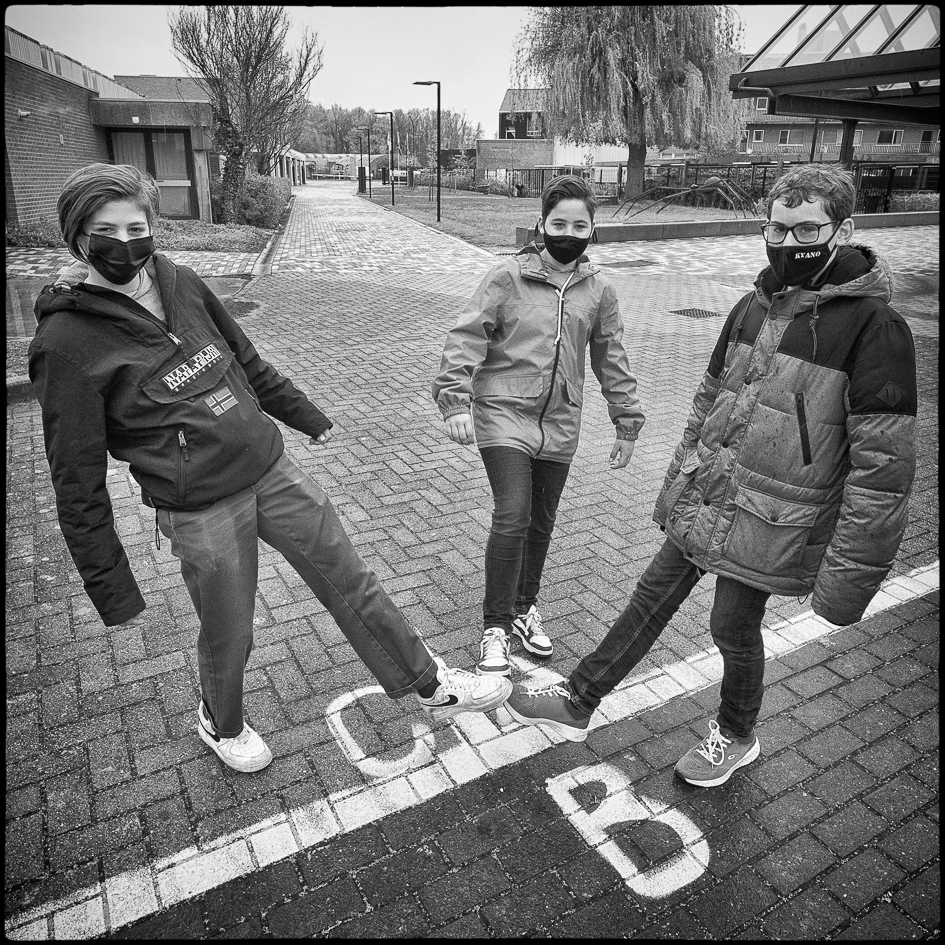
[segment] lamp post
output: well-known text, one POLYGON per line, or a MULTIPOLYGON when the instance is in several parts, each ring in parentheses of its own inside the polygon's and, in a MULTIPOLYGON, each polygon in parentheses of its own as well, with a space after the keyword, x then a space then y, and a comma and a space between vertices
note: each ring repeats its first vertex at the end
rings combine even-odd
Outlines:
MULTIPOLYGON (((363 157, 362 140, 362 136, 358 133, 359 147, 359 170, 363 168, 363 157)), ((360 173, 359 176, 359 186, 358 191, 360 194, 360 173)))
POLYGON ((393 158, 393 111, 376 111, 374 115, 381 115, 388 114, 390 121, 389 159, 389 172, 391 188, 391 199, 393 207, 395 202, 394 193, 393 158))
POLYGON ((437 89, 437 137, 436 160, 437 184, 437 222, 440 222, 441 181, 440 174, 440 117, 441 113, 440 108, 440 99, 441 85, 439 81, 433 80, 428 81, 419 81, 412 83, 418 85, 436 85, 437 89))

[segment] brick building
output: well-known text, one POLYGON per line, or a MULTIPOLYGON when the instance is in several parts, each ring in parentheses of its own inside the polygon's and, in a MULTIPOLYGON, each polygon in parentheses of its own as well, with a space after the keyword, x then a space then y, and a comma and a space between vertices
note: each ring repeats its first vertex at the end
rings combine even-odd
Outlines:
MULTIPOLYGON (((12 224, 27 224, 56 219, 56 202, 64 180, 77 168, 95 162, 131 164, 153 176, 161 194, 160 211, 167 218, 212 220, 210 180, 220 172, 220 159, 213 149, 213 116, 208 98, 193 79, 186 77, 142 76, 105 76, 11 28, 5 26, 5 219, 12 224)), ((289 177, 294 184, 305 183, 304 155, 290 150, 279 158, 273 176, 289 177)))

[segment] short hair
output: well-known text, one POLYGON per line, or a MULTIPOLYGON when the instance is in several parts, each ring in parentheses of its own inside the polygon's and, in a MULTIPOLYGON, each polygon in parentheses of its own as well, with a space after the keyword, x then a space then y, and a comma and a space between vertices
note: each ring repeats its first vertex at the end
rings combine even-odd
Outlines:
POLYGON ((775 200, 781 200, 789 209, 798 206, 804 201, 809 202, 821 200, 826 214, 834 221, 841 221, 853 215, 856 198, 856 192, 853 174, 836 164, 803 164, 782 175, 774 184, 767 198, 766 210, 769 220, 775 200))
POLYGON ((544 221, 557 204, 563 200, 570 199, 577 199, 583 201, 593 224, 597 203, 594 194, 585 180, 577 175, 562 175, 551 180, 544 188, 541 195, 541 220, 544 221))
POLYGON ((128 200, 135 203, 145 214, 152 232, 159 205, 159 191, 153 179, 133 166, 93 163, 76 170, 66 181, 58 199, 57 208, 60 228, 66 244, 75 258, 87 261, 78 241, 84 230, 87 220, 105 205, 113 201, 128 200))

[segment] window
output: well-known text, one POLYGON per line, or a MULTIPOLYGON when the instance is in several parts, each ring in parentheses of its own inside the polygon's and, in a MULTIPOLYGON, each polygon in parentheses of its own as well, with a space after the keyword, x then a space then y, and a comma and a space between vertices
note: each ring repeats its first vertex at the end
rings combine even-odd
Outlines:
POLYGON ((854 131, 853 143, 854 147, 861 145, 862 141, 862 129, 854 131))
POLYGON ((900 129, 893 130, 889 129, 879 131, 877 138, 877 145, 886 145, 897 146, 901 145, 903 133, 900 129))
POLYGON ((766 111, 768 101, 767 97, 760 97, 756 99, 755 108, 759 111, 766 111))
POLYGON ((803 143, 803 131, 800 129, 781 129, 779 132, 779 145, 796 145, 803 143))
POLYGON ((764 141, 764 136, 765 134, 763 129, 754 129, 752 133, 752 143, 759 143, 764 141))
POLYGON ((826 129, 821 134, 821 144, 825 146, 828 145, 834 145, 838 144, 840 136, 840 129, 826 129))

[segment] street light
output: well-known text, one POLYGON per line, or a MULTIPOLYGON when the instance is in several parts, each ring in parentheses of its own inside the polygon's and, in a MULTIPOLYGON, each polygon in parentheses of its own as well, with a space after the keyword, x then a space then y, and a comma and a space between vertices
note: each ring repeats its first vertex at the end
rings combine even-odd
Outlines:
POLYGON ((390 121, 389 161, 389 174, 390 178, 392 206, 394 206, 394 186, 393 163, 393 111, 376 111, 374 116, 388 114, 390 121))
POLYGON ((367 172, 368 194, 370 199, 372 196, 372 192, 371 181, 372 177, 371 168, 371 142, 370 140, 371 124, 369 124, 364 128, 359 128, 355 131, 366 131, 368 147, 368 167, 367 172))
POLYGON ((437 182, 437 222, 440 222, 440 195, 441 191, 440 170, 440 93, 440 82, 435 80, 429 81, 419 81, 412 83, 416 85, 436 85, 437 89, 437 137, 436 160, 437 182))
MULTIPOLYGON (((359 171, 363 171, 363 155, 362 136, 358 133, 359 147, 359 171)), ((358 192, 361 193, 360 186, 360 172, 358 178, 358 192)))

